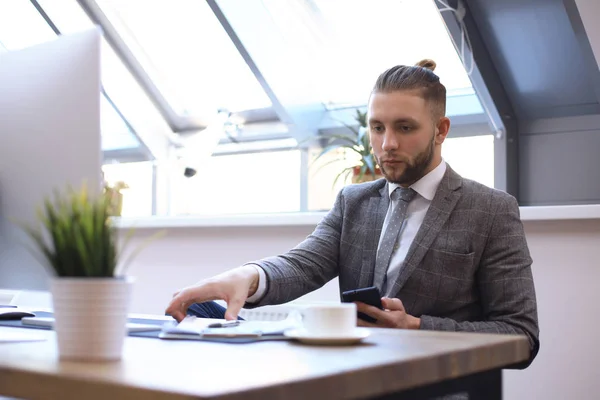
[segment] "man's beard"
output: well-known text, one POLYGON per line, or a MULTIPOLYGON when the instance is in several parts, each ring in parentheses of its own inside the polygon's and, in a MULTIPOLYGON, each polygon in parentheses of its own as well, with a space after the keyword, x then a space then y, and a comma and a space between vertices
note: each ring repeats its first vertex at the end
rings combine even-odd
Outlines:
POLYGON ((389 182, 405 186, 412 184, 422 178, 425 174, 425 172, 432 162, 434 155, 434 150, 435 134, 427 148, 416 156, 413 161, 405 161, 405 169, 401 176, 396 179, 392 179, 390 175, 386 172, 384 165, 378 161, 383 174, 389 182))

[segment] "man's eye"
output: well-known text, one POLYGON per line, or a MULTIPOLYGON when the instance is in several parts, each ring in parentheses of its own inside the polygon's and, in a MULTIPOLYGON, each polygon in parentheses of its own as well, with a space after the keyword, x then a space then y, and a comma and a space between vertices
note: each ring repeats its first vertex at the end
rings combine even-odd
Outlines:
POLYGON ((372 129, 372 131, 380 133, 381 132, 383 132, 383 127, 381 126, 373 126, 372 129))
POLYGON ((400 130, 404 132, 408 132, 412 130, 412 127, 407 125, 402 125, 401 127, 400 125, 400 130))

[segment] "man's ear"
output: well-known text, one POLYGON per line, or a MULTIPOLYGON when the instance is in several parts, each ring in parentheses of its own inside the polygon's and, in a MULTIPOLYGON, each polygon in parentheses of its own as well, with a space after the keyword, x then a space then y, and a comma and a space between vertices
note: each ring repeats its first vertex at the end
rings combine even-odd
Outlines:
POLYGON ((448 117, 441 117, 438 122, 438 123, 436 127, 436 135, 435 140, 436 144, 442 144, 444 141, 449 132, 450 126, 450 121, 448 117))

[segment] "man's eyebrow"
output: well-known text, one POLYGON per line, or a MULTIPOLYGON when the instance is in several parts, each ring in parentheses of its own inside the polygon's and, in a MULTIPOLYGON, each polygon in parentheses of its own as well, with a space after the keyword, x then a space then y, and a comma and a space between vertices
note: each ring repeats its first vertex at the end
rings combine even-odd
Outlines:
MULTIPOLYGON (((409 117, 402 117, 404 118, 399 118, 393 121, 393 124, 404 123, 408 122, 411 123, 415 124, 418 122, 414 119, 409 117)), ((373 118, 370 118, 368 122, 371 124, 374 123, 381 123, 381 121, 377 119, 373 118)))
POLYGON ((408 117, 403 117, 405 118, 401 118, 394 120, 394 124, 402 123, 406 123, 407 122, 415 124, 417 122, 415 119, 408 117))

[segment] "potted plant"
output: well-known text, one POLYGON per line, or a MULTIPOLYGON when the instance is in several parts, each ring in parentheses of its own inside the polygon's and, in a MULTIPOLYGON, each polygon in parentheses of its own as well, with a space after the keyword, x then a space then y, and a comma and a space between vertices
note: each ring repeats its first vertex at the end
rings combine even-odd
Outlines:
POLYGON ((121 358, 122 347, 126 334, 126 326, 133 281, 124 275, 127 265, 143 247, 138 247, 125 262, 120 263, 121 254, 132 235, 131 229, 125 240, 124 248, 118 249, 118 230, 110 223, 111 197, 106 191, 94 197, 84 185, 79 191, 69 187, 65 192, 55 192, 54 199, 47 197, 37 215, 42 227, 21 226, 33 240, 34 246, 31 250, 52 275, 50 286, 55 320, 54 324, 60 358, 83 360, 117 360, 121 358))
MULTIPOLYGON (((350 175, 352 175, 352 183, 357 183, 375 180, 383 177, 380 169, 376 162, 371 146, 367 127, 366 114, 357 109, 354 118, 358 125, 358 129, 351 125, 342 122, 342 124, 350 130, 351 135, 334 135, 328 136, 322 150, 316 157, 313 162, 335 150, 347 150, 354 154, 358 155, 356 164, 343 168, 336 177, 333 184, 334 186, 339 178, 344 177, 344 181, 350 175)), ((345 160, 345 153, 339 157, 327 163, 327 164, 339 161, 345 160)))

